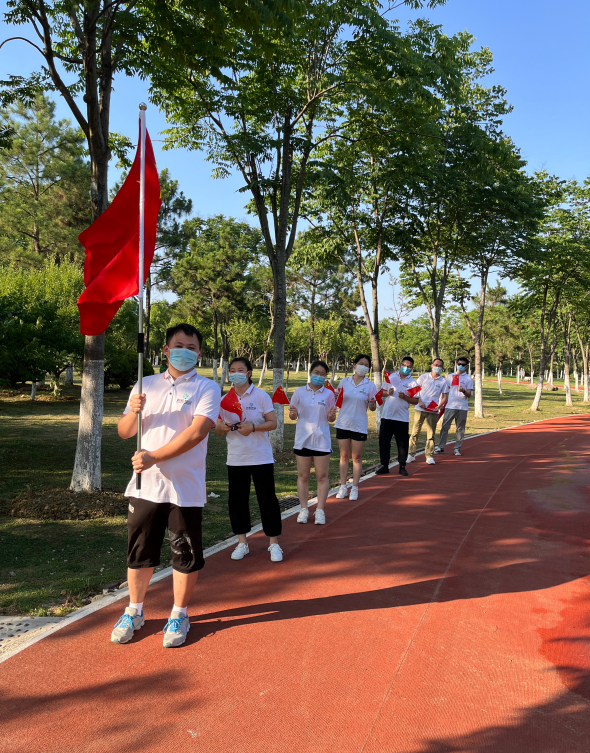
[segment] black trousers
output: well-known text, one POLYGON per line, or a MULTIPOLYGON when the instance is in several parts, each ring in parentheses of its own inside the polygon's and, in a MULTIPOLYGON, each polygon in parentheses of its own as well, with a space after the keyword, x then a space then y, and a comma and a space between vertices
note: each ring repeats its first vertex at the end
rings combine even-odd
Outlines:
POLYGON ((405 467, 407 461, 409 442, 409 423, 405 422, 387 419, 381 419, 379 439, 380 463, 387 467, 390 461, 392 437, 395 437, 398 453, 397 459, 401 467, 405 467))
POLYGON ((274 470, 274 464, 269 464, 242 466, 227 466, 228 471, 229 513, 233 534, 245 534, 251 531, 251 521, 249 503, 251 480, 253 480, 260 511, 263 529, 265 534, 270 537, 280 536, 282 529, 282 522, 279 504, 275 493, 274 470))

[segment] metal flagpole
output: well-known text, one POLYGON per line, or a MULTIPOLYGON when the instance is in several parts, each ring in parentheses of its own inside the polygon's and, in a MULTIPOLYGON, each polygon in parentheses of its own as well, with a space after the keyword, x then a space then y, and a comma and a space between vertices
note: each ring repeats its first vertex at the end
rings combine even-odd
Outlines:
MULTIPOLYGON (((139 211, 139 253, 138 276, 138 306, 139 310, 138 325, 138 394, 142 394, 144 348, 143 313, 144 291, 144 215, 145 193, 145 152, 146 130, 146 104, 140 103, 139 107, 140 133, 140 188, 139 211)), ((137 439, 137 452, 141 452, 142 436, 142 413, 138 412, 137 439)), ((141 473, 136 473, 136 489, 141 489, 141 473)))

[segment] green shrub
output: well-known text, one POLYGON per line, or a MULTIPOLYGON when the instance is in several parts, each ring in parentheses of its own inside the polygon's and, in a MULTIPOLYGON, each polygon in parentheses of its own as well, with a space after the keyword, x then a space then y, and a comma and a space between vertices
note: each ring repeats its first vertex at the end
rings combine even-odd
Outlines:
MULTIPOLYGON (((118 385, 120 389, 126 390, 133 386, 137 380, 137 353, 130 350, 115 350, 108 354, 105 363, 105 386, 118 385)), ((149 376, 154 374, 153 368, 150 362, 144 359, 143 366, 143 372, 144 376, 149 376)))

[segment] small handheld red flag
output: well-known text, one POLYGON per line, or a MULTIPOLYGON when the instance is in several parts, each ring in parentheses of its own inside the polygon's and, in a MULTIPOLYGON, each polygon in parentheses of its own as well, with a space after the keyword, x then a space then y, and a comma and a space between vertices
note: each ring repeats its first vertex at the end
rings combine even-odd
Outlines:
POLYGON ((439 406, 437 405, 439 404, 434 401, 432 401, 426 406, 426 410, 430 412, 433 412, 437 410, 439 406))
POLYGON ((446 402, 445 405, 439 411, 439 415, 438 413, 439 419, 444 415, 446 407, 446 402))
POLYGON ((239 400, 235 392, 233 386, 230 391, 224 396, 220 403, 220 407, 227 411, 238 415, 241 422, 242 421, 243 415, 241 405, 239 400))
POLYGON ((336 392, 333 386, 329 380, 327 380, 325 384, 325 387, 334 393, 336 392))
POLYGON ((375 398, 378 404, 381 406, 383 405, 383 389, 381 389, 376 393, 375 398))
POLYGON ((391 376, 391 372, 384 371, 383 374, 384 378, 384 382, 388 384, 391 384, 389 377, 391 376))
POLYGON ((290 405, 288 398, 282 386, 279 386, 275 391, 271 399, 273 404, 290 405))
POLYGON ((460 384, 459 377, 457 374, 453 374, 452 379, 452 386, 459 386, 460 384))
MULTIPOLYGON (((105 331, 125 299, 138 294, 140 167, 140 149, 138 148, 133 165, 125 181, 107 210, 100 215, 91 226, 80 234, 79 239, 86 252, 84 275, 85 289, 78 300, 81 333, 85 335, 98 335, 105 331)), ((146 132, 145 159, 144 282, 147 277, 153 257, 156 242, 157 218, 161 203, 158 173, 151 141, 146 132)))
POLYGON ((338 390, 338 394, 335 405, 338 409, 342 407, 343 401, 344 391, 343 387, 338 390))
POLYGON ((407 391, 408 396, 413 397, 415 397, 421 390, 421 389, 420 385, 416 385, 416 386, 409 389, 407 391))

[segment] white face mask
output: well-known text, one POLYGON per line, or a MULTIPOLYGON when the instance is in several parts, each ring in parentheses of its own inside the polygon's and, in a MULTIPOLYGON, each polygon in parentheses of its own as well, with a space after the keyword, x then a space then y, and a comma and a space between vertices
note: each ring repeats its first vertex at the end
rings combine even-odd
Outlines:
POLYGON ((356 373, 360 376, 362 377, 366 376, 369 372, 370 371, 369 367, 360 364, 356 364, 355 369, 356 373))

